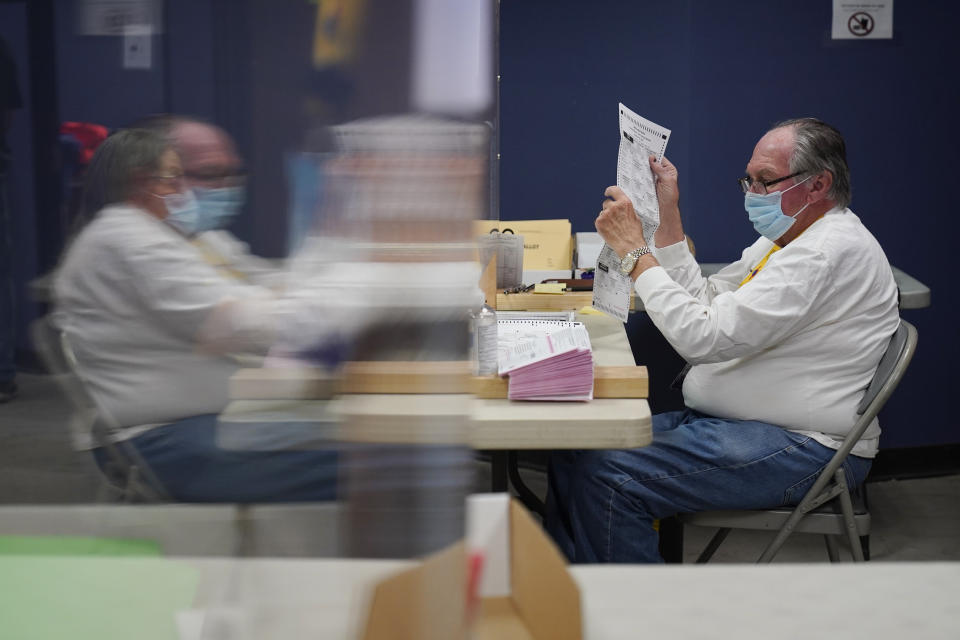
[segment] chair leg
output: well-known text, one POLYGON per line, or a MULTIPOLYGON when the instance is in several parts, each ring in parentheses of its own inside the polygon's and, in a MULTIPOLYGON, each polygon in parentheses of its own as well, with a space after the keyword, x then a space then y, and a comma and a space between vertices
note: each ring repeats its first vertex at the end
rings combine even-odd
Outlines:
POLYGON ((137 487, 139 480, 139 468, 135 465, 131 465, 128 470, 126 478, 126 482, 123 491, 123 502, 127 504, 132 504, 136 501, 137 491, 137 487))
POLYGON ((783 545, 787 538, 791 535, 797 524, 806 514, 809 509, 804 503, 807 499, 805 498, 790 515, 787 520, 777 533, 773 541, 767 547, 761 555, 757 562, 758 564, 771 562, 773 558, 783 545))
POLYGON ((706 547, 697 559, 695 563, 705 563, 709 561, 717 549, 727 537, 731 530, 730 528, 720 528, 717 532, 711 539, 706 547))
POLYGON ((235 507, 235 524, 236 540, 235 555, 238 557, 250 557, 254 555, 255 544, 253 537, 253 523, 250 504, 237 504, 235 507))
POLYGON ((824 535, 828 555, 831 563, 839 562, 839 555, 837 542, 833 535, 824 535))
POLYGON ((842 467, 836 470, 835 480, 841 490, 838 496, 840 504, 852 555, 855 562, 864 562, 864 557, 859 538, 853 511, 853 507, 846 480, 843 468, 842 467))
MULTIPOLYGON (((870 536, 868 535, 860 536, 861 547, 865 562, 870 560, 870 536)), ((859 490, 861 491, 864 507, 869 511, 869 503, 866 480, 861 485, 859 490)))
POLYGON ((122 502, 123 492, 110 482, 106 475, 102 475, 100 481, 100 485, 97 491, 97 503, 102 504, 118 502, 122 502))

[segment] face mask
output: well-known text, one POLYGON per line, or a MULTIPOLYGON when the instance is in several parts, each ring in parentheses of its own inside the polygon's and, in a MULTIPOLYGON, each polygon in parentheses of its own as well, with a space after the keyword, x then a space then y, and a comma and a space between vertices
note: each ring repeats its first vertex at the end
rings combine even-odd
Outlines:
POLYGON ((245 189, 242 185, 233 187, 211 188, 204 188, 198 187, 194 188, 199 210, 199 216, 197 232, 226 228, 233 220, 239 212, 245 200, 245 189))
POLYGON ((196 199, 191 189, 187 189, 182 193, 176 193, 160 196, 156 194, 150 194, 163 200, 168 214, 164 221, 178 230, 186 236, 192 236, 198 232, 199 212, 196 199))
POLYGON ((805 205, 791 217, 784 214, 781 207, 782 194, 814 177, 809 175, 806 179, 782 191, 765 194, 760 194, 749 192, 744 195, 744 207, 757 233, 774 242, 790 229, 795 222, 795 217, 801 213, 809 204, 805 205))

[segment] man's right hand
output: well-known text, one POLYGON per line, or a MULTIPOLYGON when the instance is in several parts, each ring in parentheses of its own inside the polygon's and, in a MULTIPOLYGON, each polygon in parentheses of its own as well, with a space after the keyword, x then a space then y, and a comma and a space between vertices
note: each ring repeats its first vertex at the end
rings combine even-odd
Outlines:
POLYGON ((652 155, 649 159, 651 169, 656 177, 656 190, 659 204, 660 224, 655 235, 655 243, 657 247, 663 247, 685 240, 679 209, 678 171, 674 165, 664 156, 659 164, 652 155))

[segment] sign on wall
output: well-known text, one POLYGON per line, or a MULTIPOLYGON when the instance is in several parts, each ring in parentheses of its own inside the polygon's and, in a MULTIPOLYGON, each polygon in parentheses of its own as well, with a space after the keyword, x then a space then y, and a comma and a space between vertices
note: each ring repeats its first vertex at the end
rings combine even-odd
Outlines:
POLYGON ((161 0, 82 0, 79 4, 78 26, 79 34, 97 36, 124 36, 128 26, 136 25, 140 28, 147 27, 153 33, 162 33, 161 10, 161 0))
POLYGON ((833 0, 832 39, 889 39, 893 37, 893 0, 860 1, 852 0, 833 0))

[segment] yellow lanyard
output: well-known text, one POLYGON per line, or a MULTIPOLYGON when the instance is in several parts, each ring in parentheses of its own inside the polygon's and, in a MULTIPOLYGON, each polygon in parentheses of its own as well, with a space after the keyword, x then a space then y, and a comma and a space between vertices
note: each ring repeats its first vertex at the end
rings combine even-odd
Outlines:
POLYGON ((763 258, 747 275, 738 286, 741 287, 754 278, 765 265, 772 254, 781 249, 781 247, 774 245, 763 258))
MULTIPOLYGON (((747 275, 741 282, 738 288, 747 283, 755 277, 765 265, 772 254, 783 248, 775 244, 773 246, 763 258, 747 275)), ((824 216, 822 215, 814 221, 814 223, 818 221, 824 216)), ((802 232, 797 236, 802 235, 809 227, 802 232)))
POLYGON ((246 281, 247 277, 242 273, 232 268, 225 258, 211 247, 205 242, 198 238, 194 238, 191 242, 200 252, 205 261, 216 269, 226 277, 237 280, 246 281))

